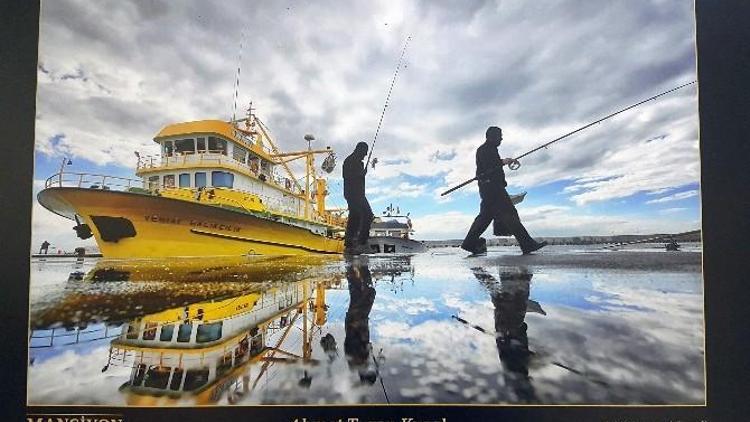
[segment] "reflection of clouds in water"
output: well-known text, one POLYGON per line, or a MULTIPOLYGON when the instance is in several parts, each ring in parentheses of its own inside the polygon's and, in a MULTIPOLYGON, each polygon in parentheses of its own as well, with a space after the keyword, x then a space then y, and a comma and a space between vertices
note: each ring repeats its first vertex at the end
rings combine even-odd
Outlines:
POLYGON ((99 405, 103 404, 112 405, 125 405, 124 397, 118 392, 118 388, 129 379, 131 368, 111 365, 105 373, 101 372, 102 367, 106 364, 109 346, 105 345, 95 349, 86 354, 77 354, 72 351, 68 351, 28 368, 28 402, 33 405, 56 404, 99 405))
POLYGON ((436 312, 437 308, 433 302, 427 298, 423 297, 408 299, 404 299, 406 300, 385 296, 375 301, 372 309, 374 311, 386 313, 386 312, 401 313, 413 316, 423 313, 436 312))
MULTIPOLYGON (((609 314, 603 317, 599 312, 580 312, 562 307, 547 307, 549 317, 542 323, 529 322, 530 347, 540 356, 547 356, 577 370, 593 374, 610 384, 606 398, 622 403, 643 403, 698 404, 703 401, 703 357, 700 351, 702 343, 698 337, 686 342, 673 334, 673 330, 684 330, 684 322, 656 313, 609 314)), ((574 374, 565 374, 561 377, 552 371, 544 371, 533 375, 540 394, 546 394, 550 397, 565 397, 565 391, 570 388, 569 381, 576 382, 574 374)), ((591 399, 585 392, 592 386, 581 385, 574 390, 582 394, 586 403, 591 399)))

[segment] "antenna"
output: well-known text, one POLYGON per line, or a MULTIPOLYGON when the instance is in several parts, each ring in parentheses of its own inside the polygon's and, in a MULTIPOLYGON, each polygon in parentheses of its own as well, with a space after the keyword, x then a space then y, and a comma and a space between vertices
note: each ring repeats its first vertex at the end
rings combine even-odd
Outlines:
POLYGON ((236 119, 236 113, 238 94, 240 81, 241 69, 242 56, 244 37, 244 28, 241 34, 241 36, 239 52, 238 63, 236 75, 234 96, 233 103, 233 107, 231 120, 233 123, 236 119))

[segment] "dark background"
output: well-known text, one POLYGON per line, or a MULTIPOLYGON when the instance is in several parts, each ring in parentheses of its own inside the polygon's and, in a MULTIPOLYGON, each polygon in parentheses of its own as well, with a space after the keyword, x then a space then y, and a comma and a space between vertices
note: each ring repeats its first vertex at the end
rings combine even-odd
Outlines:
POLYGON ((26 391, 28 293, 33 167, 34 126, 39 5, 35 0, 1 0, 0 5, 0 170, 1 191, 0 254, 0 339, 3 349, 0 377, 0 410, 5 420, 25 420, 25 413, 123 413, 126 421, 163 420, 196 421, 233 420, 292 421, 296 418, 312 420, 347 418, 400 420, 404 416, 426 421, 444 418, 450 421, 478 420, 639 422, 644 421, 750 421, 747 410, 750 351, 746 321, 749 251, 748 238, 750 158, 750 2, 741 0, 696 0, 700 126, 702 221, 704 248, 704 273, 708 402, 707 407, 505 407, 455 406, 435 407, 409 406, 200 408, 196 409, 80 408, 65 407, 25 408, 26 391))

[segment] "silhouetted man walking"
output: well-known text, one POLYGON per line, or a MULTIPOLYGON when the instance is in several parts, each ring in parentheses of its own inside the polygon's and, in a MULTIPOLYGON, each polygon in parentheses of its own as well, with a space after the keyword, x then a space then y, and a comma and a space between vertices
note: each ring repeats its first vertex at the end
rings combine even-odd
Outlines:
POLYGON ((366 142, 359 142, 352 153, 345 159, 343 164, 344 196, 347 202, 348 210, 348 219, 345 236, 345 254, 360 254, 369 252, 368 245, 369 232, 374 215, 365 196, 365 180, 366 170, 362 161, 367 156, 368 146, 366 142))
POLYGON ((497 149, 502 141, 502 131, 499 127, 491 126, 486 130, 486 141, 476 150, 476 172, 481 200, 479 214, 475 219, 461 246, 465 250, 475 254, 481 254, 486 252, 486 240, 480 237, 494 219, 495 223, 495 234, 501 234, 505 231, 515 236, 524 255, 546 246, 547 242, 535 242, 520 221, 518 214, 505 188, 507 186, 503 166, 510 164, 515 160, 509 158, 501 159, 497 149))

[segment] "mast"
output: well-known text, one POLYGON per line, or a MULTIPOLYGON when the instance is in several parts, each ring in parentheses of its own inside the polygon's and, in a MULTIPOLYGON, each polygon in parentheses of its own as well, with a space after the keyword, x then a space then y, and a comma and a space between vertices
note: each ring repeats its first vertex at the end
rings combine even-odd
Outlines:
POLYGON ((306 134, 304 137, 308 144, 308 149, 306 155, 306 173, 305 196, 305 210, 304 215, 305 219, 310 219, 311 188, 310 179, 311 172, 313 171, 313 155, 311 146, 311 142, 316 138, 311 134, 306 134))

